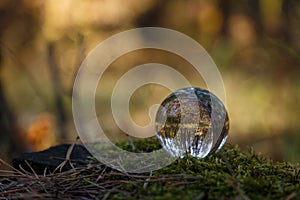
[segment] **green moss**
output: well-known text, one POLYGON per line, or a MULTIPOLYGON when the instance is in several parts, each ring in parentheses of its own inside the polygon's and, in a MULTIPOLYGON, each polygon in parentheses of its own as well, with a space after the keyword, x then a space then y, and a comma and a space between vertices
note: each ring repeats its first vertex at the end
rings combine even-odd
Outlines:
MULTIPOLYGON (((210 157, 202 159, 198 159, 190 156, 178 159, 170 165, 153 172, 152 177, 145 188, 145 181, 138 181, 133 183, 123 183, 121 186, 122 192, 110 194, 109 199, 198 199, 233 199, 237 198, 246 199, 286 199, 290 194, 295 199, 300 199, 300 167, 289 163, 275 163, 258 155, 252 150, 247 153, 241 152, 239 148, 227 145, 218 153, 210 157)), ((135 141, 135 152, 147 152, 161 148, 156 138, 155 139, 139 140, 135 141)), ((124 149, 131 150, 130 144, 126 143, 117 144, 124 149)))

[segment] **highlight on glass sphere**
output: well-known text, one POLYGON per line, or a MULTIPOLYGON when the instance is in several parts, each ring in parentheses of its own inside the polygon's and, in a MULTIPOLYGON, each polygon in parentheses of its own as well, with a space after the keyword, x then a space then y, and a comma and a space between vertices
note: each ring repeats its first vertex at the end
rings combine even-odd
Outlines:
POLYGON ((182 157, 188 154, 195 157, 202 158, 213 154, 220 150, 225 143, 228 135, 229 127, 229 121, 227 112, 223 104, 215 95, 205 89, 189 87, 191 88, 186 88, 180 89, 169 95, 161 104, 157 112, 155 121, 156 135, 164 149, 173 156, 178 157, 182 157))

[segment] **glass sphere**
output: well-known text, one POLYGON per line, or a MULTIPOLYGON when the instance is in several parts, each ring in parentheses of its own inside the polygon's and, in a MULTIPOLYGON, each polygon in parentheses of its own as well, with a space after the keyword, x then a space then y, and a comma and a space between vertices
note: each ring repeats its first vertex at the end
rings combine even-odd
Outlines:
POLYGON ((155 121, 156 135, 164 149, 173 156, 182 157, 187 154, 195 157, 202 158, 212 154, 220 150, 225 143, 228 135, 229 127, 229 121, 227 112, 222 102, 213 94, 206 90, 199 88, 183 88, 185 89, 180 89, 169 95, 161 104, 157 112, 155 121))

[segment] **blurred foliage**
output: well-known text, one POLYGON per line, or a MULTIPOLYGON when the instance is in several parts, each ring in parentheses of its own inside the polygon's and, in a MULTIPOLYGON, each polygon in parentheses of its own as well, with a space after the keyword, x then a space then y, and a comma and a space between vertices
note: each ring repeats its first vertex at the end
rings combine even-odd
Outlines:
MULTIPOLYGON (((72 85, 78 68, 84 58, 97 44, 115 33, 135 27, 156 26, 174 29, 188 35, 199 42, 210 54, 221 71, 225 84, 227 96, 227 106, 231 122, 229 142, 238 144, 242 147, 251 146, 276 160, 287 160, 299 163, 300 155, 300 106, 300 81, 298 77, 300 70, 300 2, 295 0, 246 0, 242 1, 202 0, 167 0, 163 1, 153 0, 130 0, 125 3, 120 0, 88 0, 44 0, 1 0, 0 5, 0 85, 4 90, 0 92, 8 105, 1 103, 1 123, 4 127, 8 118, 10 128, 14 125, 14 132, 7 132, 0 125, 0 143, 3 156, 24 150, 19 144, 23 143, 28 149, 37 150, 58 143, 72 141, 76 134, 72 118, 71 103, 72 85), (58 68, 55 72, 59 79, 58 86, 53 75, 53 66, 58 68), (38 146, 32 144, 36 141, 48 140, 38 146), (32 139, 32 134, 39 139, 32 139), (61 122, 65 117, 67 121, 61 122), (64 131, 59 127, 64 126, 64 131)), ((129 53, 116 60, 105 73, 97 90, 96 107, 99 120, 110 137, 116 140, 126 137, 119 134, 120 132, 113 120, 110 108, 110 96, 115 83, 123 74, 134 66, 149 62, 159 62, 173 67, 186 76, 193 86, 206 87, 202 79, 193 70, 189 63, 173 54, 155 50, 142 50, 129 53)), ((133 118, 140 126, 149 123, 148 109, 151 104, 161 102, 169 93, 167 89, 154 85, 146 85, 137 90, 131 100, 131 111, 133 118)))

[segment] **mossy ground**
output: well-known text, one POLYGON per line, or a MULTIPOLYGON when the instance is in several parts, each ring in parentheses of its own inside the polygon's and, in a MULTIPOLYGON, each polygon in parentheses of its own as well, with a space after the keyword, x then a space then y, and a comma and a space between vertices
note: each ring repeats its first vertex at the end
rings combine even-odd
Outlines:
MULTIPOLYGON (((238 198, 243 199, 300 199, 300 170, 299 166, 293 165, 287 162, 281 163, 274 163, 270 160, 260 156, 250 149, 248 153, 244 153, 236 146, 226 145, 221 151, 211 157, 200 159, 188 156, 178 159, 170 165, 157 171, 153 171, 153 176, 173 175, 184 174, 180 184, 180 180, 172 181, 164 181, 153 183, 149 183, 146 189, 136 190, 130 198, 135 199, 139 198, 160 199, 172 198, 173 199, 234 199, 238 198), (191 177, 195 177, 189 181, 184 179, 188 179, 191 177)), ((140 150, 149 151, 149 148, 153 149, 160 148, 156 140, 148 140, 135 142, 138 151, 140 150)), ((130 150, 130 144, 121 144, 124 149, 130 150)), ((122 196, 116 194, 111 197, 122 200, 122 196)))
MULTIPOLYGON (((0 175, 0 196, 9 199, 17 198, 38 199, 106 199, 216 199, 300 199, 300 171, 299 166, 288 163, 275 163, 258 155, 252 150, 247 153, 240 152, 240 148, 226 145, 221 151, 214 155, 203 159, 199 159, 188 156, 178 159, 168 166, 156 171, 142 174, 129 174, 118 172, 98 163, 89 164, 87 168, 43 176, 39 176, 35 174, 31 176, 27 173, 14 172, 14 174, 0 175)), ((133 141, 136 147, 135 152, 147 152, 161 148, 156 139, 149 139, 133 141)), ((132 149, 129 143, 118 143, 121 148, 128 150, 132 149)))

